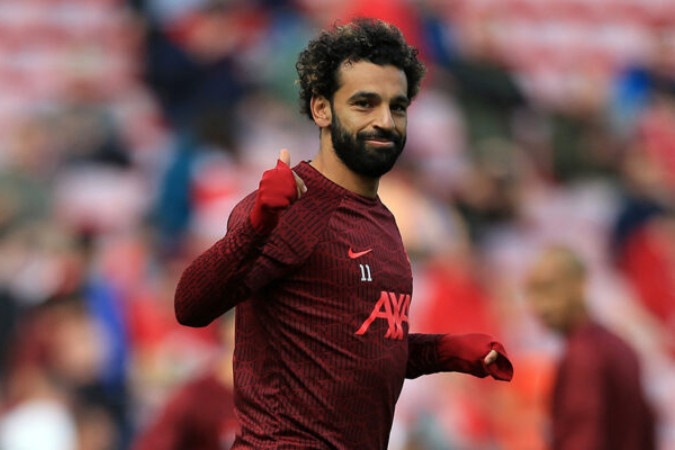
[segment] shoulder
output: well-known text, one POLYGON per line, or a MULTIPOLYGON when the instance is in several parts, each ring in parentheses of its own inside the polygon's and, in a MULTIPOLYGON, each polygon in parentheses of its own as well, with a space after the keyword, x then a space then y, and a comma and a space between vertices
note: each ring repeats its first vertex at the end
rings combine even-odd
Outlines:
POLYGON ((319 185, 308 184, 308 190, 306 194, 283 212, 278 225, 272 233, 264 250, 266 254, 282 260, 291 256, 295 261, 306 259, 331 228, 331 221, 342 203, 343 197, 336 193, 325 190, 319 185))
POLYGON ((621 366, 637 365, 637 354, 631 346, 622 338, 614 332, 600 324, 596 323, 590 323, 574 334, 569 341, 566 353, 566 362, 571 365, 590 368, 621 366))
POLYGON ((583 340, 587 346, 591 346, 598 350, 607 353, 611 352, 615 353, 632 354, 634 351, 628 342, 621 337, 617 333, 598 323, 591 323, 585 328, 583 340))
POLYGON ((307 187, 307 192, 282 214, 280 224, 283 228, 299 229, 308 234, 321 233, 332 216, 344 200, 345 194, 344 190, 331 182, 307 163, 300 163, 292 169, 303 179, 307 187))

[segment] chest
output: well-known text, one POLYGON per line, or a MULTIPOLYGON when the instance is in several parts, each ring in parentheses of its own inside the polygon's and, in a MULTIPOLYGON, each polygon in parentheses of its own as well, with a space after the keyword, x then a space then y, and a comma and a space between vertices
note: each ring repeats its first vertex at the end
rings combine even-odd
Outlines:
POLYGON ((285 288, 293 291, 292 299, 305 298, 296 306, 304 310, 303 315, 315 315, 318 310, 328 323, 340 323, 353 333, 359 330, 401 338, 407 330, 407 317, 412 295, 412 277, 411 266, 393 217, 386 211, 361 213, 350 209, 335 213, 309 258, 287 283, 285 288))
POLYGON ((371 298, 378 295, 382 291, 408 295, 412 295, 412 279, 411 266, 394 219, 387 211, 377 211, 366 214, 351 209, 336 213, 330 222, 322 240, 318 244, 309 260, 306 269, 336 281, 336 288, 361 297, 371 298))

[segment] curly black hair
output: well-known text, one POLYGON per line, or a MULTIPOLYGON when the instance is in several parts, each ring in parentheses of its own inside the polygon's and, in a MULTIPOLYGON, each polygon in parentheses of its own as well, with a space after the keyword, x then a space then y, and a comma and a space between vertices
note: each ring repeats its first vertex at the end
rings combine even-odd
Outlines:
POLYGON ((407 44, 400 30, 393 25, 377 19, 365 18, 358 18, 346 24, 333 26, 333 30, 321 32, 317 38, 309 42, 307 48, 300 53, 296 65, 298 77, 301 113, 312 119, 310 103, 312 96, 323 96, 331 101, 339 85, 338 70, 345 61, 356 62, 364 60, 380 65, 392 65, 400 69, 405 73, 408 83, 408 97, 411 101, 419 92, 421 81, 426 71, 425 67, 418 57, 418 50, 407 44))

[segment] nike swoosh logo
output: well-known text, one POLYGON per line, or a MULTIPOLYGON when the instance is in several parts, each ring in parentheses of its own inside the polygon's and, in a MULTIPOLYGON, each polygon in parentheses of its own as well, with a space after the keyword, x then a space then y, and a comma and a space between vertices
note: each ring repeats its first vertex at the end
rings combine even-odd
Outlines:
POLYGON ((362 251, 358 252, 354 252, 351 247, 350 247, 348 251, 348 257, 351 259, 355 259, 365 255, 371 252, 372 250, 373 249, 369 249, 362 251))

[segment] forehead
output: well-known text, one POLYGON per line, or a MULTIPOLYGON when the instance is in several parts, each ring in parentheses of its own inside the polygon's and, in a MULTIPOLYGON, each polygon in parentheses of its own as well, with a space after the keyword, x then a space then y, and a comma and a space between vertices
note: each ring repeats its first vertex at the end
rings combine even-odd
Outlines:
POLYGON ((544 257, 536 260, 529 268, 526 274, 526 285, 529 287, 534 287, 538 285, 554 281, 558 278, 559 270, 554 261, 549 258, 544 257))
POLYGON ((548 254, 537 260, 530 270, 527 277, 527 284, 531 287, 536 287, 545 285, 565 283, 566 284, 580 277, 573 277, 574 275, 569 265, 570 263, 560 255, 552 254, 548 254))
POLYGON ((339 87, 335 95, 345 96, 348 97, 357 92, 368 92, 378 94, 384 97, 398 97, 402 96, 407 97, 407 79, 403 70, 391 65, 379 65, 366 61, 359 61, 355 62, 344 62, 340 67, 338 74, 339 87))

